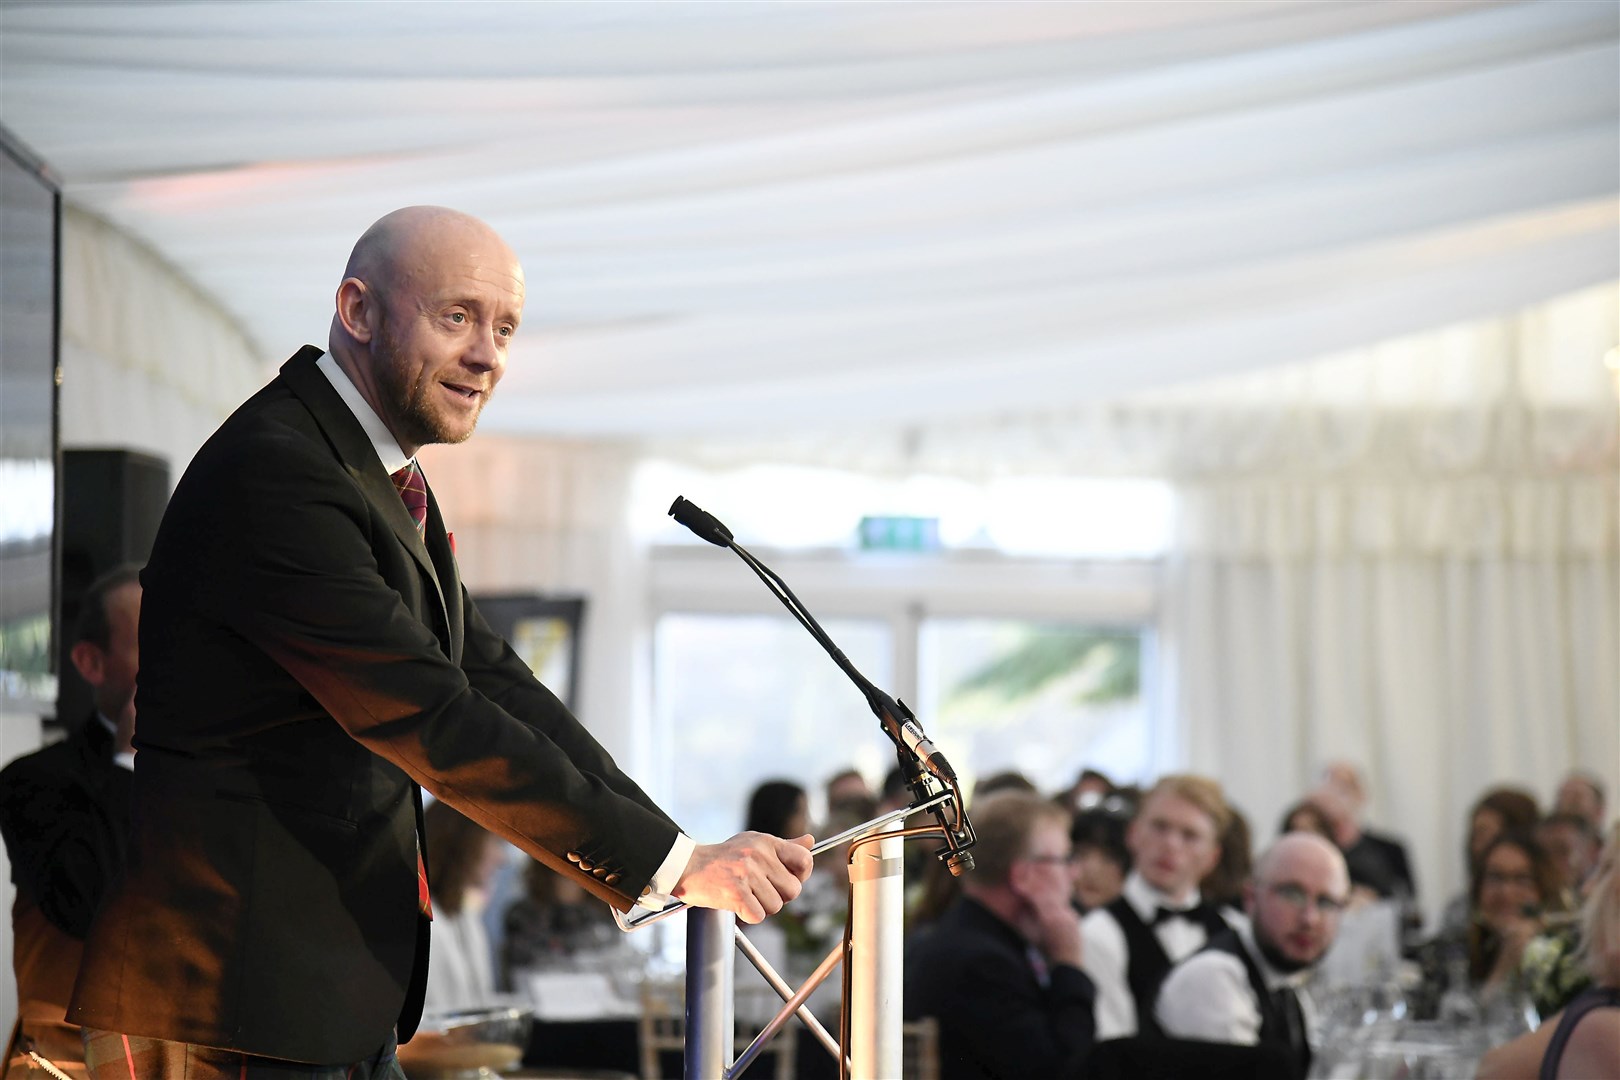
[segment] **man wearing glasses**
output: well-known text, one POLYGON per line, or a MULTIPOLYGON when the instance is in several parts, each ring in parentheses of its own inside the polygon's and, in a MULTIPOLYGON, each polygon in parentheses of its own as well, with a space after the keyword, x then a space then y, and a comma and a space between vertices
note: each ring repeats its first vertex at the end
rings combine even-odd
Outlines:
POLYGON ((907 1018, 938 1017, 942 1080, 986 1080, 1021 1077, 1055 1080, 1078 1076, 1092 1041, 1093 985, 1081 969, 1082 947, 1079 918, 1071 904, 1074 877, 1067 811, 1053 802, 1021 792, 1005 791, 974 801, 977 870, 960 878, 962 895, 936 922, 920 931, 906 948, 904 1003, 907 1018))
POLYGON ((1335 845, 1312 833, 1294 832, 1279 839, 1259 860, 1253 879, 1244 887, 1244 907, 1251 923, 1214 936, 1206 946, 1172 970, 1160 990, 1156 1011, 1160 1027, 1172 1037, 1245 1045, 1274 1045, 1287 1054, 1295 1076, 1305 1078, 1311 1061, 1307 1027, 1296 990, 1333 943, 1350 886, 1345 860, 1335 845))

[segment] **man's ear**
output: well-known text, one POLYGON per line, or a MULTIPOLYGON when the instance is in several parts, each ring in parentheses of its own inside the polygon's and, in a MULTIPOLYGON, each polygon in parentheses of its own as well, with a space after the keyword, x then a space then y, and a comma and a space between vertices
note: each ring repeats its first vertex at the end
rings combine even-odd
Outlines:
POLYGON ((360 343, 369 343, 373 335, 376 321, 381 315, 376 294, 360 279, 348 276, 339 286, 336 298, 336 317, 349 337, 360 343))
POLYGON ((105 653, 100 647, 88 641, 79 641, 72 646, 69 656, 75 668, 83 679, 94 688, 99 688, 104 678, 105 653))

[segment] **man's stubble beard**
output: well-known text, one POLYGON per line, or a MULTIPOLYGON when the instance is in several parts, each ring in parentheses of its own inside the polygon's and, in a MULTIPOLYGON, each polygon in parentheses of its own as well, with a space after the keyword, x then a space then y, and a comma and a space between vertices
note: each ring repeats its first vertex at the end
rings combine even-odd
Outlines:
POLYGON ((1312 960, 1303 962, 1290 958, 1275 946, 1259 925, 1255 923, 1254 928, 1255 942, 1266 961, 1275 970, 1286 975, 1291 975, 1315 965, 1321 959, 1320 955, 1312 960))
POLYGON ((464 432, 451 429, 443 417, 432 410, 427 399, 432 387, 425 372, 418 372, 415 381, 409 381, 406 358, 389 330, 385 319, 372 348, 373 372, 380 392, 406 439, 418 445, 453 444, 465 441, 473 434, 482 406, 464 432))

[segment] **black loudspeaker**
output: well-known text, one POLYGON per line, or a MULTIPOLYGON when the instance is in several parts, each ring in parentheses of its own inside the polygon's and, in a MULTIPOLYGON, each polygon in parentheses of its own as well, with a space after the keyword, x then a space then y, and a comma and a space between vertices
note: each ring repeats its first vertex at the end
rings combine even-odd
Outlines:
POLYGON ((80 678, 69 657, 84 592, 95 579, 125 562, 144 563, 150 554, 169 493, 169 466, 162 458, 130 450, 63 450, 62 455, 62 508, 60 602, 57 625, 57 655, 59 683, 56 717, 58 723, 74 729, 92 713, 93 705, 90 688, 80 678))

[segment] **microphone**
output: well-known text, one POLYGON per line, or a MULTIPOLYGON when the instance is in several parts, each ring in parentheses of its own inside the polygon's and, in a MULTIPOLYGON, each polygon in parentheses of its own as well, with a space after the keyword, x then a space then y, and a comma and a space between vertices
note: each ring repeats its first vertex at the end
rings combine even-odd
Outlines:
POLYGON ((702 539, 721 547, 732 547, 733 535, 730 530, 715 518, 683 497, 676 497, 668 512, 678 523, 684 526, 702 539))
POLYGON ((894 741, 907 783, 922 802, 931 796, 924 770, 952 794, 955 805, 954 822, 948 822, 941 807, 932 810, 948 845, 936 853, 955 876, 973 868, 974 860, 968 849, 976 843, 976 836, 966 814, 958 778, 943 754, 931 743, 907 706, 875 686, 857 670, 778 575, 734 541, 732 532, 721 522, 685 498, 677 496, 667 513, 704 541, 735 551, 862 692, 886 734, 894 741))

